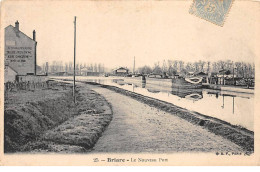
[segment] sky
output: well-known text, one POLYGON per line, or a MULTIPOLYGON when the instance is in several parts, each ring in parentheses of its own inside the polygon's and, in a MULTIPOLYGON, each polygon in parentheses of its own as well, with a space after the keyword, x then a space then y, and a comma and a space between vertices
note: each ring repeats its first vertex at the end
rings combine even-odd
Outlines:
POLYGON ((1 29, 11 24, 14 26, 15 21, 18 20, 20 24, 20 30, 32 38, 32 31, 36 29, 37 51, 37 63, 40 65, 45 62, 58 61, 68 62, 73 60, 74 16, 77 16, 77 37, 76 56, 77 62, 88 63, 103 63, 105 67, 112 68, 121 66, 132 67, 134 55, 136 60, 136 67, 147 65, 153 66, 156 61, 171 60, 195 61, 202 60, 208 61, 227 60, 237 61, 254 62, 256 49, 256 32, 259 27, 259 3, 255 2, 234 1, 223 27, 218 26, 188 13, 192 0, 187 1, 124 1, 126 2, 114 1, 107 2, 79 1, 5 1, 3 4, 1 29))

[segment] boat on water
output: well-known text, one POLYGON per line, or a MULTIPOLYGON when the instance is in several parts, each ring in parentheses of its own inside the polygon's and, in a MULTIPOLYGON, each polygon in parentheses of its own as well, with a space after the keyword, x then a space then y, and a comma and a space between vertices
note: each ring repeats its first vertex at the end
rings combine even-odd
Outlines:
POLYGON ((206 88, 210 85, 209 84, 208 74, 207 74, 203 72, 193 73, 195 72, 189 72, 186 76, 182 76, 176 75, 173 79, 173 87, 180 88, 196 88, 194 89, 201 88, 206 88))
POLYGON ((172 79, 172 87, 176 88, 180 88, 195 89, 202 88, 202 79, 204 78, 200 77, 182 77, 178 76, 178 77, 172 79))
POLYGON ((139 76, 137 77, 125 78, 125 81, 130 82, 139 82, 141 81, 147 84, 153 84, 159 86, 165 87, 169 87, 181 89, 198 89, 203 87, 207 87, 208 84, 209 86, 208 79, 208 78, 206 74, 203 74, 199 73, 200 75, 199 76, 193 75, 181 76, 177 75, 171 76, 156 74, 152 74, 139 76))

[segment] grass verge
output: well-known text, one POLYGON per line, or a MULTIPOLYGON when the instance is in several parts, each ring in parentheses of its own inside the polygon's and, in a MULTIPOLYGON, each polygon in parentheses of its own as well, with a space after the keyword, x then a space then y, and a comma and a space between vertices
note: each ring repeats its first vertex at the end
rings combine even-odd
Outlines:
POLYGON ((76 103, 73 102, 72 91, 72 85, 68 84, 51 81, 51 87, 48 89, 37 90, 33 92, 29 91, 17 92, 10 93, 5 101, 4 122, 4 153, 21 152, 84 152, 93 147, 96 142, 112 119, 112 114, 111 107, 103 97, 92 90, 79 87, 76 88, 76 103))

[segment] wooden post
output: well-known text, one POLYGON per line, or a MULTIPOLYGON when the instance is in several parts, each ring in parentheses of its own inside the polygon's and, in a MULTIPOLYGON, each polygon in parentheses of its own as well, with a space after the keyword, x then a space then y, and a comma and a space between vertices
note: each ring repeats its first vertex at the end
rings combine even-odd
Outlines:
POLYGON ((75 73, 76 59, 76 17, 75 15, 74 22, 74 68, 73 83, 73 93, 74 103, 76 103, 75 88, 75 73))

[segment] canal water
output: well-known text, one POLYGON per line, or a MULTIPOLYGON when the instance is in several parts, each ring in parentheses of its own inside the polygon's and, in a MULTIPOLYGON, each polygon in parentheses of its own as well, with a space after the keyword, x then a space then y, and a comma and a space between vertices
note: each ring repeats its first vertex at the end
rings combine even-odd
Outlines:
MULTIPOLYGON (((241 126, 249 130, 254 131, 254 95, 246 93, 240 93, 214 90, 210 89, 182 89, 172 88, 168 86, 158 86, 154 84, 145 84, 140 81, 127 80, 127 78, 111 77, 91 77, 77 76, 76 79, 78 81, 83 81, 94 82, 102 84, 115 86, 126 90, 131 91, 150 97, 165 101, 189 110, 201 113, 202 114, 220 119, 228 122, 234 125, 241 126)), ((68 79, 72 79, 72 77, 54 77, 57 78, 68 79)))

